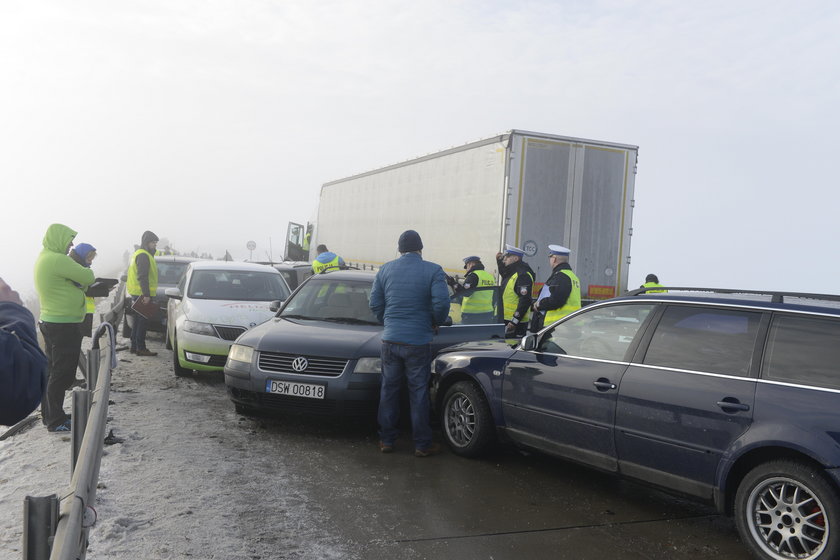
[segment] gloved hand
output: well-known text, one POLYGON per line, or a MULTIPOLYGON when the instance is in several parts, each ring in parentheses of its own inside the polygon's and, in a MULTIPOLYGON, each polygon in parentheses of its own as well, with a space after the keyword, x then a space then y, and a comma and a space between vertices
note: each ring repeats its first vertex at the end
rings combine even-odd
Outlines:
POLYGON ((517 326, 510 322, 506 324, 505 329, 505 335, 507 336, 511 336, 515 334, 516 327, 517 326))
POLYGON ((449 286, 454 287, 457 283, 457 282, 452 276, 446 275, 446 281, 449 286))

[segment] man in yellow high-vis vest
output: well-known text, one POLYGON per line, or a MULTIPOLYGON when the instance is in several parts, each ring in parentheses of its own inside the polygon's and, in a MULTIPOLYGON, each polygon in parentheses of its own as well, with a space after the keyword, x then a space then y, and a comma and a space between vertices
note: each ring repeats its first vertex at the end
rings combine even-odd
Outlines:
POLYGON ((312 269, 314 274, 320 274, 324 272, 329 272, 341 269, 346 266, 344 260, 336 254, 329 251, 325 245, 319 244, 316 249, 317 253, 318 253, 316 258, 312 263, 312 269))
POLYGON ((464 295, 461 304, 461 324, 484 324, 497 322, 493 299, 494 291, 489 289, 476 290, 476 288, 489 288, 496 285, 495 279, 486 269, 478 256, 469 256, 463 259, 466 272, 463 285, 456 282, 454 278, 447 276, 447 282, 452 287, 455 294, 472 290, 474 291, 469 295, 464 295))
POLYGON ((581 297, 580 282, 569 264, 570 249, 559 245, 548 245, 549 261, 552 268, 552 274, 545 283, 533 308, 536 315, 530 326, 530 331, 536 331, 581 308, 581 297))
POLYGON ((507 336, 522 336, 526 333, 532 300, 532 293, 535 274, 529 265, 522 260, 525 254, 523 250, 517 247, 506 244, 504 253, 499 252, 496 256, 498 269, 502 279, 501 287, 507 336))
POLYGON ((661 283, 660 285, 657 275, 653 274, 649 274, 646 276, 645 283, 639 288, 655 288, 653 289, 647 289, 646 294, 656 293, 667 293, 667 291, 661 283))
MULTIPOLYGON (((142 234, 141 245, 132 256, 129 267, 126 286, 127 292, 132 298, 132 303, 139 301, 143 304, 148 304, 156 294, 158 279, 157 265, 154 256, 159 238, 152 231, 147 231, 142 234)), ((147 349, 145 340, 148 321, 143 315, 135 312, 131 335, 131 352, 140 356, 155 356, 158 354, 147 349)))

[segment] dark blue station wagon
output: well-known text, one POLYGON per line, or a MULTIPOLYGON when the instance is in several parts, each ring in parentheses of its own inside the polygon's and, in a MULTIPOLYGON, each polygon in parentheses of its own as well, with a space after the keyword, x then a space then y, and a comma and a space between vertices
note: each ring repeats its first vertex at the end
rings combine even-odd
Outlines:
POLYGON ((742 539, 757 557, 770 560, 840 558, 840 306, 837 296, 672 289, 668 294, 631 295, 586 307, 535 334, 529 334, 514 348, 502 342, 468 343, 444 350, 433 363, 434 397, 445 439, 455 454, 477 456, 501 436, 512 443, 715 503, 720 510, 734 516, 742 539))

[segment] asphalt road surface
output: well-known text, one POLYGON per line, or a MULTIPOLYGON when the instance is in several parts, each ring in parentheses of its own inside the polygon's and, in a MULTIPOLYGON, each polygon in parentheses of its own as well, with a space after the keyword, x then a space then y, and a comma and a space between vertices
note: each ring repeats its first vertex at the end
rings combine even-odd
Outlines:
POLYGON ((236 414, 226 395, 221 374, 201 374, 179 379, 172 374, 171 353, 152 337, 151 346, 161 355, 143 359, 123 352, 113 380, 111 424, 126 443, 110 448, 103 460, 100 523, 92 532, 90 558, 98 558, 97 549, 112 558, 136 558, 140 549, 149 557, 241 558, 478 559, 706 559, 746 559, 751 557, 738 539, 733 522, 708 507, 562 461, 504 446, 479 461, 461 458, 444 449, 439 456, 415 459, 409 433, 403 434, 393 455, 378 452, 375 418, 349 420, 297 417, 249 417, 236 414))

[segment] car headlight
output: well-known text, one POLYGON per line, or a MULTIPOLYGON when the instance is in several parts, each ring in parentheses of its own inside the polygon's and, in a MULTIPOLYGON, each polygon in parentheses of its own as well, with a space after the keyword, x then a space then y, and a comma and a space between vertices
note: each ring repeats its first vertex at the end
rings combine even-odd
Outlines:
POLYGON ((358 360, 354 369, 353 373, 369 373, 382 374, 382 367, 381 358, 377 357, 365 357, 358 360))
POLYGON ((210 336, 218 336, 215 330, 211 324, 191 321, 188 320, 184 322, 182 329, 183 331, 198 334, 210 336))
POLYGON ((254 349, 251 347, 237 344, 233 344, 230 348, 228 358, 233 361, 237 361, 250 364, 252 360, 254 349))

